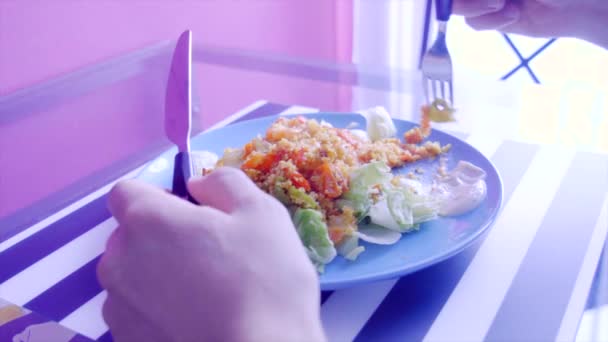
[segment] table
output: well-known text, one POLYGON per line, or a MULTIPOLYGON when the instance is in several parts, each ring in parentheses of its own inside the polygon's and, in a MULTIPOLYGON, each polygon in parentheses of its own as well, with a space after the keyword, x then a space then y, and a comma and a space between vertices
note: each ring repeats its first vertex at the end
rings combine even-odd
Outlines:
MULTIPOLYGON (((504 184, 504 208, 491 230, 478 243, 445 262, 400 279, 377 282, 322 294, 321 315, 327 334, 332 341, 381 341, 573 340, 590 294, 600 257, 608 229, 608 167, 605 128, 608 124, 608 114, 582 132, 580 126, 570 124, 573 110, 555 98, 567 98, 566 89, 537 86, 514 86, 456 70, 456 94, 459 122, 436 126, 468 142, 490 158, 501 174, 504 184), (592 134, 593 141, 577 138, 592 134)), ((38 320, 53 320, 78 333, 73 339, 111 341, 100 311, 105 295, 95 279, 95 267, 115 223, 105 206, 107 192, 117 180, 136 176, 143 166, 171 145, 164 137, 162 125, 164 88, 173 42, 164 42, 73 72, 0 98, 0 296, 4 299, 33 311, 38 320)), ((418 121, 421 102, 418 72, 373 66, 337 63, 209 46, 195 46, 195 69, 194 133, 239 121, 269 115, 323 111, 351 111, 377 105, 385 106, 394 117, 418 121)))

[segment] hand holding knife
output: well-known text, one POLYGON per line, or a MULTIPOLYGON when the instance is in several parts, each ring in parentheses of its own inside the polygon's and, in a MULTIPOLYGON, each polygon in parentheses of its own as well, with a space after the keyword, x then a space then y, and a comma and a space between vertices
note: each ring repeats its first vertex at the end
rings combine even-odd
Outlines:
POLYGON ((189 194, 187 188, 187 183, 193 174, 192 160, 190 150, 190 139, 192 115, 192 32, 189 30, 182 33, 178 40, 174 51, 167 84, 165 103, 165 132, 167 136, 178 148, 178 152, 175 157, 174 164, 174 170, 172 186, 173 193, 182 198, 188 199, 191 203, 197 203, 189 194))

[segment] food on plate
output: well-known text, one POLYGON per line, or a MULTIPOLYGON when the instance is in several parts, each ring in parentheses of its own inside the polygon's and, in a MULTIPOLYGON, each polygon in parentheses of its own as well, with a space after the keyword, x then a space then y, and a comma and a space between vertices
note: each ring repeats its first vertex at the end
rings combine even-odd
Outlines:
POLYGON ((443 216, 451 216, 460 215, 469 211, 477 207, 483 200, 486 196, 487 188, 485 181, 486 174, 484 170, 466 161, 459 161, 456 167, 451 171, 444 175, 439 177, 433 189, 433 195, 439 199, 439 209, 438 213, 443 216))
POLYGON ((388 112, 382 107, 377 106, 369 109, 364 110, 359 112, 366 120, 367 134, 368 138, 374 141, 394 137, 396 133, 396 128, 388 112))
POLYGON ((423 107, 423 111, 429 116, 430 121, 437 122, 450 122, 455 121, 454 115, 455 109, 451 107, 449 103, 442 99, 436 99, 429 105, 423 107))
MULTIPOLYGON (((389 114, 381 106, 360 112, 366 119, 366 131, 359 129, 337 128, 323 121, 301 117, 280 117, 273 122, 264 134, 256 137, 241 147, 227 148, 214 167, 230 166, 240 168, 262 189, 282 202, 291 212, 294 224, 310 258, 320 271, 338 255, 354 261, 366 248, 359 241, 377 244, 389 245, 398 242, 403 234, 420 229, 420 224, 445 215, 461 214, 476 207, 485 197, 485 172, 471 163, 460 163, 454 170, 438 175, 436 182, 426 184, 416 178, 424 172, 417 167, 411 177, 393 174, 391 170, 422 160, 444 156, 451 146, 427 140, 431 132, 429 112, 424 110, 420 126, 405 132, 402 140, 396 137, 397 130, 389 114)), ((203 173, 212 172, 212 168, 204 168, 203 173)), ((207 160, 215 159, 207 154, 207 160)))

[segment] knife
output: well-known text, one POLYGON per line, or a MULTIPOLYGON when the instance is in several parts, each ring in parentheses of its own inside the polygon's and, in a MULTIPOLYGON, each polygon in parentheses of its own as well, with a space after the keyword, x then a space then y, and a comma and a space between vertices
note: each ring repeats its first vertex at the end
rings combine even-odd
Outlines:
POLYGON ((192 32, 189 29, 181 34, 178 40, 174 51, 168 78, 167 85, 165 103, 165 132, 169 140, 173 142, 179 149, 175 157, 172 187, 173 193, 182 198, 186 198, 193 203, 197 202, 188 194, 187 185, 188 180, 193 174, 192 161, 190 151, 190 139, 192 115, 192 85, 191 81, 192 67, 192 32))

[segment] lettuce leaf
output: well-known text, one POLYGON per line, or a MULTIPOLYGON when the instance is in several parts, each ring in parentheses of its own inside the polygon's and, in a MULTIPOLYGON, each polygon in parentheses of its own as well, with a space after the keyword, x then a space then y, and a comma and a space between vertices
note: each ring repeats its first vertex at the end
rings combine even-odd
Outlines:
POLYGON ((343 195, 341 205, 347 205, 351 206, 358 217, 360 217, 368 211, 371 205, 370 193, 373 186, 388 183, 392 177, 392 175, 388 166, 382 162, 373 162, 364 165, 354 170, 350 176, 350 184, 348 192, 343 195))
POLYGON ((417 181, 403 178, 399 178, 397 184, 390 183, 386 183, 382 189, 383 194, 380 200, 371 206, 368 214, 372 223, 396 231, 403 233, 418 229, 417 224, 438 218, 439 201, 431 195, 428 187, 425 187, 417 181))
POLYGON ((347 237, 341 242, 337 248, 338 254, 349 260, 354 261, 361 253, 365 251, 365 247, 359 245, 358 241, 359 239, 357 235, 352 235, 347 237))
POLYGON ((304 245, 311 260, 316 264, 326 264, 332 261, 336 257, 337 253, 333 243, 329 237, 327 226, 323 220, 323 216, 321 212, 313 209, 303 209, 299 208, 294 215, 293 220, 301 240, 304 245))
POLYGON ((319 207, 318 203, 316 202, 314 198, 309 195, 303 190, 292 185, 288 187, 287 193, 292 203, 300 207, 310 209, 318 209, 319 207))
POLYGON ((431 195, 430 188, 424 186, 418 181, 409 179, 401 178, 398 186, 396 187, 399 192, 403 193, 405 202, 409 207, 412 212, 413 224, 417 224, 435 219, 438 217, 439 203, 438 199, 434 196, 431 195))
POLYGON ((374 224, 368 225, 361 225, 355 234, 362 240, 369 243, 385 245, 391 245, 397 243, 400 239, 402 235, 401 233, 396 231, 385 228, 374 224))

